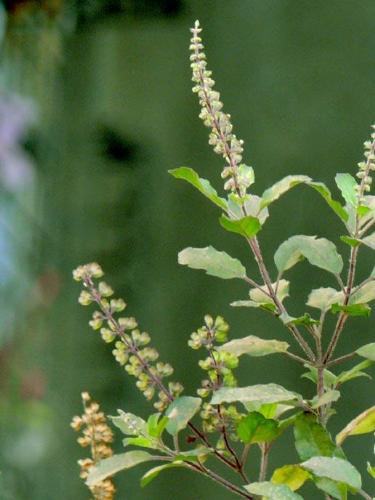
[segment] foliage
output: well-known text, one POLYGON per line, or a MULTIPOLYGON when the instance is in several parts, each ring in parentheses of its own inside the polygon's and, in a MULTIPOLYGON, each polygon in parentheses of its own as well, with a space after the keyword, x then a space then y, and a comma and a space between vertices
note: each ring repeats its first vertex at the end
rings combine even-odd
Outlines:
MULTIPOLYGON (((347 458, 341 446, 347 437, 375 431, 374 408, 366 409, 352 421, 333 439, 328 428, 342 384, 357 377, 369 375, 364 371, 375 361, 374 344, 368 344, 339 357, 334 355, 344 329, 357 316, 368 316, 371 311, 369 304, 375 297, 375 276, 373 270, 363 282, 356 282, 357 258, 363 245, 374 249, 372 229, 375 222, 375 197, 369 194, 375 165, 375 132, 365 144, 365 160, 358 164, 357 180, 351 174, 337 174, 335 181, 345 204, 335 200, 326 186, 305 176, 289 176, 276 183, 259 196, 248 192, 255 180, 254 170, 243 162, 243 143, 233 132, 230 115, 226 114, 207 65, 200 34, 201 29, 197 21, 193 29, 190 48, 194 87, 201 107, 200 117, 210 130, 209 143, 225 163, 221 174, 227 196, 221 198, 210 183, 190 168, 181 167, 170 172, 175 178, 186 180, 222 211, 218 222, 223 229, 245 239, 257 264, 261 281, 249 275, 241 261, 211 247, 187 248, 179 253, 178 263, 222 279, 239 279, 250 287, 248 300, 235 301, 231 305, 260 308, 278 319, 289 333, 294 346, 278 339, 268 340, 253 336, 228 341, 229 326, 222 317, 205 316, 204 325, 193 332, 188 343, 191 348, 205 353, 198 365, 206 373, 196 396, 181 396, 184 387, 178 382, 164 382, 174 372, 170 364, 158 361, 159 355, 155 348, 149 346, 150 336, 140 330, 134 317, 120 315, 127 306, 122 299, 113 298, 113 289, 102 280, 103 272, 97 263, 80 266, 73 273, 75 279, 84 285, 78 301, 83 305, 97 304, 89 325, 100 333, 105 342, 114 344, 113 354, 117 362, 137 380, 136 385, 148 400, 154 399, 155 412, 146 420, 121 410, 111 421, 125 435, 123 446, 140 448, 101 459, 90 468, 86 483, 91 489, 118 472, 148 461, 162 462, 142 476, 141 485, 145 486, 163 471, 173 467, 185 468, 208 477, 238 496, 250 499, 258 497, 274 500, 304 498, 297 492, 308 481, 316 485, 316 495, 344 500, 349 493, 371 498, 362 488, 361 475, 347 458), (269 215, 268 207, 291 189, 304 183, 318 192, 345 226, 348 233, 340 239, 348 246, 349 266, 344 274, 344 260, 333 242, 315 235, 295 235, 281 243, 274 256, 275 272, 265 262, 258 237, 269 215), (314 384, 315 397, 308 398, 278 384, 239 385, 234 372, 243 354, 254 357, 278 354, 301 365, 305 371, 302 375, 314 384), (324 286, 312 290, 306 301, 307 306, 319 311, 319 315, 302 311, 298 317, 291 316, 285 304, 289 296, 290 282, 282 277, 287 271, 304 259, 311 265, 327 271, 338 288, 324 286), (293 428, 296 457, 272 472, 268 473, 268 456, 276 441, 289 427, 293 428), (247 461, 249 449, 254 446, 260 449, 259 481, 249 481, 254 476, 254 464, 247 461), (215 460, 237 473, 237 481, 224 472, 218 473, 213 465, 215 460), (352 361, 358 355, 363 360, 344 371, 336 371, 339 364, 352 361), (332 332, 326 320, 329 311, 336 322, 332 332), (181 448, 180 435, 185 435, 188 446, 181 448)), ((368 464, 368 473, 374 477, 374 468, 368 464)))

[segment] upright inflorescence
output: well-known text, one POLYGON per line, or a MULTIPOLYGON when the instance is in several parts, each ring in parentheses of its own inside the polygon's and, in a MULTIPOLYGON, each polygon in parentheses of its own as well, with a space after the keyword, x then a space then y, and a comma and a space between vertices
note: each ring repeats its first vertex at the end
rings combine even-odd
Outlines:
POLYGON ((121 299, 110 298, 114 293, 111 287, 102 280, 96 285, 94 280, 102 278, 104 274, 99 265, 95 263, 79 266, 73 273, 74 280, 83 282, 84 289, 79 296, 79 302, 83 305, 97 304, 100 310, 95 311, 89 324, 94 330, 99 330, 104 341, 108 343, 114 342, 114 348, 112 352, 117 362, 131 375, 137 378, 136 385, 148 400, 152 399, 157 391, 158 399, 153 406, 159 411, 163 411, 174 398, 180 395, 183 390, 182 384, 175 382, 169 382, 168 386, 164 386, 163 379, 173 374, 173 367, 169 364, 158 361, 159 355, 156 349, 148 345, 151 339, 148 333, 139 331, 137 320, 133 317, 117 317, 126 307, 125 302, 121 299))
POLYGON ((359 163, 358 164, 359 169, 356 175, 360 179, 360 183, 358 185, 357 190, 360 203, 364 201, 363 196, 371 190, 372 179, 371 175, 371 171, 375 171, 375 125, 372 126, 373 132, 371 135, 371 139, 364 143, 365 153, 364 152, 365 160, 359 163))
POLYGON ((213 146, 214 151, 225 159, 226 163, 224 167, 221 175, 223 179, 227 179, 224 186, 225 189, 233 193, 235 198, 239 201, 242 201, 246 194, 247 188, 254 182, 254 174, 252 168, 242 163, 243 141, 237 138, 232 131, 233 128, 230 119, 230 115, 222 112, 223 104, 220 99, 220 93, 214 89, 215 81, 211 78, 212 72, 207 69, 206 55, 203 51, 204 46, 199 35, 202 30, 199 25, 199 21, 195 21, 195 26, 191 29, 192 35, 190 47, 191 53, 190 59, 193 76, 192 79, 195 84, 192 91, 198 94, 201 111, 199 115, 203 122, 211 131, 209 138, 209 144, 213 146))
MULTIPOLYGON (((99 404, 93 401, 88 393, 84 392, 82 395, 82 400, 84 409, 84 413, 80 416, 75 416, 71 423, 71 427, 78 432, 82 431, 82 435, 76 441, 83 447, 90 447, 91 453, 91 457, 77 461, 81 469, 80 477, 86 480, 92 467, 100 461, 113 455, 112 447, 110 446, 113 441, 113 435, 112 431, 108 425, 104 413, 100 411, 99 404)), ((114 498, 115 488, 112 479, 108 478, 89 488, 95 500, 111 500, 114 498)))
MULTIPOLYGON (((205 315, 205 325, 192 333, 188 345, 193 349, 199 349, 203 347, 208 351, 208 356, 203 360, 199 360, 199 365, 207 374, 208 378, 203 380, 201 384, 201 388, 197 390, 197 394, 202 398, 206 398, 221 387, 232 387, 237 385, 237 381, 233 374, 233 370, 237 367, 239 362, 238 357, 231 353, 216 347, 215 343, 222 343, 227 341, 229 326, 221 316, 217 316, 215 320, 209 315, 205 315)), ((208 403, 204 403, 201 415, 203 422, 203 428, 205 432, 220 432, 224 429, 232 429, 235 422, 241 417, 234 404, 227 407, 222 405, 214 406, 208 403)))

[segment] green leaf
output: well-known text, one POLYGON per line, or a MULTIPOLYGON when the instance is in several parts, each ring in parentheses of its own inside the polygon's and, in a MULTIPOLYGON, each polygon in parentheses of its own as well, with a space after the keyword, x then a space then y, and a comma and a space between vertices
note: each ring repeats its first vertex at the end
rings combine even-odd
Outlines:
POLYGON ((361 240, 352 237, 346 236, 340 236, 340 239, 345 243, 352 247, 356 247, 360 245, 362 243, 361 240))
POLYGON ((205 270, 207 274, 224 279, 231 279, 238 278, 242 279, 246 277, 246 270, 239 260, 232 258, 226 253, 217 250, 211 246, 203 248, 195 248, 189 247, 178 253, 178 264, 185 265, 193 269, 201 269, 205 270))
POLYGON ((375 300, 375 281, 372 281, 367 283, 357 290, 355 290, 351 297, 349 301, 349 304, 362 304, 370 302, 374 300, 375 300))
POLYGON ((225 210, 227 209, 227 203, 225 199, 219 197, 215 189, 213 188, 208 180, 199 177, 199 175, 194 170, 188 167, 181 167, 167 171, 173 176, 173 177, 187 181, 195 187, 205 196, 216 205, 225 210))
POLYGON ((343 262, 341 257, 337 252, 335 245, 327 239, 314 236, 296 235, 283 242, 277 250, 274 256, 274 260, 279 273, 283 273, 305 257, 310 264, 331 272, 336 275, 341 273, 343 266, 343 262))
POLYGON ((361 377, 366 377, 371 379, 371 376, 364 372, 362 372, 362 370, 367 368, 372 365, 373 362, 369 360, 366 360, 356 365, 352 368, 349 370, 344 371, 340 373, 337 377, 337 384, 339 385, 356 378, 361 377))
POLYGON ((336 183, 341 192, 343 197, 347 203, 355 207, 358 205, 358 195, 356 190, 357 186, 357 182, 353 176, 347 173, 338 173, 335 178, 336 183))
POLYGON ((260 412, 252 412, 240 420, 237 426, 236 431, 237 435, 243 443, 249 444, 254 443, 269 442, 275 439, 279 435, 278 424, 276 420, 265 418, 260 412))
POLYGON ((306 460, 315 456, 327 456, 329 457, 337 455, 341 456, 342 452, 337 449, 330 436, 324 427, 317 422, 316 418, 311 414, 300 414, 296 419, 294 425, 295 446, 298 454, 301 460, 306 460))
POLYGON ((360 241, 363 243, 367 246, 374 250, 375 248, 375 233, 370 234, 372 235, 367 236, 360 241))
POLYGON ((241 235, 247 238, 251 238, 257 234, 261 230, 261 225, 258 218, 249 215, 244 217, 240 219, 230 219, 224 215, 219 218, 220 225, 225 229, 230 232, 236 233, 241 235))
POLYGON ((375 406, 374 406, 363 412, 350 422, 347 425, 343 430, 338 433, 336 437, 336 441, 337 445, 341 445, 345 439, 349 436, 364 434, 369 433, 375 431, 375 406))
POLYGON ((366 358, 372 361, 375 361, 375 343, 370 343, 361 347, 355 351, 358 355, 366 358))
POLYGON ((375 467, 372 467, 368 461, 367 466, 367 471, 371 476, 371 477, 375 479, 375 467))
POLYGON ((325 405, 329 404, 338 400, 340 396, 340 392, 336 390, 331 389, 327 391, 324 394, 319 397, 316 397, 311 400, 313 410, 314 409, 316 409, 324 405, 325 405))
POLYGON ((323 311, 327 311, 331 308, 332 304, 338 304, 344 300, 344 296, 342 292, 337 290, 330 287, 324 287, 317 289, 313 289, 310 293, 306 304, 311 307, 319 309, 323 311))
POLYGON ((140 483, 141 487, 145 487, 147 485, 152 481, 163 471, 167 469, 178 467, 182 467, 184 463, 178 462, 173 462, 171 463, 170 463, 158 466, 155 467, 146 472, 142 477, 140 483))
POLYGON ((347 500, 347 492, 348 488, 345 484, 333 481, 327 478, 320 478, 316 477, 314 480, 317 488, 323 491, 332 497, 338 500, 347 500))
POLYGON ((154 460, 157 458, 145 451, 135 450, 116 455, 102 460, 96 465, 91 468, 87 479, 86 484, 91 487, 109 477, 122 470, 131 468, 141 463, 148 461, 154 460))
POLYGON ((308 313, 304 313, 304 315, 299 317, 294 317, 290 316, 286 313, 282 313, 279 317, 280 320, 286 325, 291 325, 289 324, 297 325, 301 325, 308 326, 315 325, 319 324, 319 321, 312 318, 311 317, 308 313))
POLYGON ((307 183, 311 181, 310 177, 303 175, 290 175, 285 177, 263 192, 262 198, 261 207, 266 207, 278 199, 286 192, 295 186, 302 183, 307 183))
POLYGON ((264 309, 265 310, 274 313, 276 310, 276 306, 273 304, 266 302, 257 302, 250 300, 237 300, 239 301, 235 301, 230 304, 233 307, 248 307, 264 309))
POLYGON ((231 403, 232 402, 238 401, 242 403, 253 402, 260 402, 261 404, 285 402, 299 401, 303 398, 296 393, 292 392, 277 384, 269 383, 271 384, 260 384, 241 388, 235 387, 232 388, 228 387, 223 387, 214 392, 211 402, 211 404, 231 403))
MULTIPOLYGON (((327 369, 323 369, 323 384, 325 389, 330 389, 334 387, 337 383, 337 376, 327 369)), ((318 380, 318 376, 317 369, 314 367, 307 365, 304 366, 309 369, 308 370, 308 371, 301 375, 301 377, 306 378, 310 380, 315 384, 317 384, 318 380)))
POLYGON ((324 183, 318 182, 310 182, 308 185, 318 192, 324 199, 330 207, 339 217, 345 224, 348 220, 348 213, 340 203, 332 198, 330 191, 324 183))
POLYGON ((147 434, 153 437, 158 438, 161 436, 168 422, 168 417, 163 416, 160 420, 161 413, 157 413, 150 415, 150 416, 147 421, 147 434))
POLYGON ((270 500, 303 500, 303 497, 296 493, 291 490, 287 485, 281 484, 274 484, 271 482, 254 482, 244 487, 247 491, 252 494, 261 496, 263 499, 270 500))
POLYGON ((349 315, 350 316, 366 316, 366 317, 370 316, 371 312, 371 308, 366 304, 361 304, 341 305, 340 305, 336 303, 331 305, 331 312, 335 314, 338 313, 343 312, 349 315))
POLYGON ((179 434, 177 433, 186 428, 189 422, 199 410, 202 401, 201 398, 194 397, 188 396, 181 396, 173 401, 166 410, 165 414, 169 419, 165 429, 173 436, 179 434))
POLYGON ((301 466, 318 477, 324 477, 339 482, 343 483, 356 490, 361 489, 361 477, 358 471, 352 464, 345 460, 337 457, 315 456, 302 463, 301 466))
POLYGON ((305 482, 307 480, 311 477, 309 473, 298 465, 285 465, 285 466, 275 469, 271 478, 271 482, 277 484, 284 484, 288 486, 292 491, 298 490, 305 482))
POLYGON ((138 436, 140 437, 132 437, 123 439, 122 443, 124 447, 131 445, 146 448, 154 449, 158 449, 159 448, 159 444, 157 440, 153 438, 144 437, 138 436))
POLYGON ((121 410, 118 410, 119 416, 109 416, 110 419, 116 427, 117 427, 126 435, 130 435, 137 436, 141 434, 146 435, 147 433, 147 425, 145 421, 141 418, 131 413, 126 413, 121 410))
POLYGON ((286 342, 274 340, 267 340, 251 335, 244 338, 232 340, 217 348, 217 350, 229 352, 238 356, 245 354, 256 357, 277 353, 282 353, 287 351, 290 345, 286 342))
POLYGON ((199 458, 200 462, 201 461, 208 455, 213 453, 213 450, 204 446, 199 446, 197 448, 183 452, 180 452, 179 454, 175 456, 174 460, 187 461, 195 461, 199 458))

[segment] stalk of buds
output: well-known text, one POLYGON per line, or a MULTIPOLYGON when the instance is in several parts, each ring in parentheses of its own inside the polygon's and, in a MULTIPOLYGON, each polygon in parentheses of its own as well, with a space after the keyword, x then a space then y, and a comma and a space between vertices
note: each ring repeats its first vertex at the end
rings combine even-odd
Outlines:
POLYGON ((364 201, 364 194, 370 191, 372 182, 371 171, 375 171, 375 125, 372 126, 373 132, 371 135, 371 140, 366 141, 364 144, 365 151, 364 155, 366 160, 359 163, 358 164, 359 169, 356 175, 360 179, 360 183, 357 187, 358 197, 360 203, 364 201))
POLYGON ((112 352, 117 362, 131 375, 137 378, 136 385, 147 399, 151 400, 157 391, 158 400, 153 405, 159 411, 163 411, 183 390, 182 384, 175 382, 169 382, 167 387, 163 384, 163 379, 172 375, 173 369, 170 364, 157 361, 160 355, 155 348, 148 346, 151 340, 148 332, 140 332, 135 317, 114 317, 126 308, 126 304, 121 298, 117 299, 111 298, 114 292, 111 287, 102 280, 96 285, 94 280, 102 278, 104 274, 99 265, 94 262, 80 267, 73 271, 73 276, 76 281, 82 281, 84 288, 79 297, 79 302, 83 305, 97 304, 100 310, 95 311, 89 324, 94 330, 99 330, 104 341, 108 343, 114 342, 115 347, 112 352))
POLYGON ((232 192, 234 197, 238 202, 242 203, 246 195, 247 188, 254 182, 254 173, 252 168, 242 163, 243 141, 237 138, 232 131, 233 128, 230 119, 230 115, 222 111, 223 104, 220 99, 220 93, 213 89, 215 82, 211 77, 212 72, 207 69, 206 55, 203 51, 204 46, 199 35, 202 30, 199 25, 199 21, 196 21, 194 27, 191 29, 192 35, 190 47, 191 55, 192 80, 195 84, 192 91, 198 94, 201 111, 199 115, 203 122, 211 131, 209 138, 209 144, 213 146, 214 152, 222 156, 226 162, 221 175, 223 179, 227 179, 224 186, 225 190, 232 192))
MULTIPOLYGON (((108 425, 104 413, 100 411, 99 404, 93 401, 88 393, 84 392, 82 395, 82 400, 84 409, 84 413, 80 416, 75 416, 71 423, 71 427, 78 432, 82 431, 82 435, 76 441, 83 447, 90 447, 91 451, 91 458, 87 458, 77 461, 81 469, 80 477, 86 480, 92 467, 98 463, 101 459, 108 458, 114 454, 110 445, 113 441, 113 435, 112 431, 108 425)), ((95 500, 113 500, 116 489, 112 481, 109 477, 93 486, 89 487, 92 494, 95 500)))

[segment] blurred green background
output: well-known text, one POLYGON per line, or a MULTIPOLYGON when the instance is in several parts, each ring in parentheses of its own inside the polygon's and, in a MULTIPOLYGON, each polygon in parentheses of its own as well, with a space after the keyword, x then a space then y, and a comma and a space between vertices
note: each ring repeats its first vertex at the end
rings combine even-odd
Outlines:
MULTIPOLYGON (((247 289, 240 283, 227 283, 177 265, 176 252, 187 246, 213 245, 246 262, 250 276, 258 277, 244 242, 218 228, 218 211, 190 187, 171 179, 166 170, 183 165, 193 167, 221 190, 221 162, 207 146, 207 131, 198 119, 198 105, 191 89, 188 55, 189 28, 197 17, 203 25, 207 56, 227 111, 231 112, 237 135, 245 140, 245 161, 255 167, 257 194, 284 175, 300 173, 327 183, 334 190, 334 172, 354 172, 375 115, 375 65, 375 0, 158 0, 2 1, 1 17, 0 190, 0 498, 4 500, 81 500, 90 496, 78 476, 77 458, 85 455, 68 423, 81 409, 80 392, 87 389, 109 415, 119 408, 146 416, 149 407, 113 359, 110 350, 88 327, 89 313, 77 304, 78 286, 71 281, 71 270, 82 262, 99 261, 116 290, 129 303, 129 310, 152 335, 163 359, 171 362, 190 395, 200 381, 199 354, 187 349, 188 336, 201 324, 204 313, 221 314, 229 321, 233 338, 251 334, 289 340, 277 321, 255 310, 231 309, 228 302, 246 297, 247 289), (12 135, 23 144, 12 146, 12 135)), ((291 192, 271 208, 272 216, 261 235, 265 258, 271 264, 276 247, 291 234, 315 234, 337 240, 343 230, 318 196, 302 187, 291 192)), ((119 498, 145 499, 215 500, 232 498, 231 494, 188 472, 171 470, 142 491, 138 484, 141 466, 118 479, 119 498)), ((278 357, 242 361, 240 372, 241 385, 274 381, 310 396, 314 390, 308 381, 300 378, 301 368, 278 357)), ((373 402, 373 386, 364 378, 347 385, 331 426, 333 433, 373 402)), ((330 277, 303 263, 291 271, 293 313, 301 312, 309 290, 315 286, 335 286, 330 277)), ((346 332, 340 354, 373 338, 373 322, 357 319, 346 332)), ((346 451, 362 472, 373 455, 373 440, 362 436, 347 442, 346 451)), ((284 437, 272 453, 271 466, 297 460, 293 447, 284 437)), ((373 256, 363 251, 358 277, 365 277, 373 266, 373 256)), ((305 489, 304 498, 316 498, 315 492, 305 489)), ((349 251, 338 241, 345 260, 349 251)))

